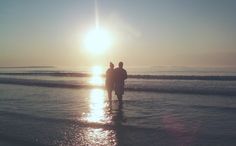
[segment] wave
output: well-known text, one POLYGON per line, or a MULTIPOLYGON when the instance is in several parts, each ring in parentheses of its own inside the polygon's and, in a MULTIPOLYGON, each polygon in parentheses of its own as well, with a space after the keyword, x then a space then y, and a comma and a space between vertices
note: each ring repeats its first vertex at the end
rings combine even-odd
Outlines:
MULTIPOLYGON (((236 81, 236 76, 228 76, 218 75, 220 76, 214 75, 205 76, 201 75, 128 75, 128 78, 139 79, 150 79, 169 80, 208 80, 227 81, 236 81)), ((64 77, 90 77, 93 75, 86 73, 82 73, 64 72, 54 72, 48 71, 50 72, 45 71, 47 72, 28 72, 10 73, 0 73, 0 75, 17 76, 47 76, 64 77)), ((106 75, 100 75, 104 77, 106 75)))
MULTIPOLYGON (((214 87, 206 88, 204 86, 196 87, 193 85, 189 85, 189 87, 181 86, 164 86, 160 85, 156 86, 147 86, 131 85, 127 84, 126 91, 143 92, 148 92, 167 93, 171 93, 188 94, 209 95, 222 95, 235 96, 236 94, 236 90, 233 88, 214 87)), ((87 84, 82 84, 74 83, 66 81, 55 81, 47 80, 31 79, 27 79, 7 78, 0 78, 0 84, 12 84, 16 85, 35 86, 43 87, 62 88, 77 89, 88 88, 86 89, 99 88, 104 89, 104 86, 99 86, 87 84)))
POLYGON ((46 68, 44 69, 51 68, 56 68, 53 66, 11 66, 13 67, 9 66, 5 66, 7 67, 0 67, 0 68, 7 69, 16 69, 23 68, 27 69, 30 68, 28 69, 41 68, 39 69, 43 68, 42 69, 46 68))
POLYGON ((146 79, 153 79, 170 80, 210 80, 227 81, 236 81, 236 76, 206 76, 190 75, 129 75, 129 78, 146 79))
POLYGON ((96 88, 94 87, 99 88, 103 88, 100 86, 96 86, 81 84, 74 84, 66 82, 54 81, 46 80, 30 79, 25 79, 9 78, 0 78, 0 83, 5 84, 12 84, 21 85, 32 86, 49 87, 66 88, 96 88))
POLYGON ((44 72, 24 72, 20 73, 22 72, 18 73, 0 73, 0 75, 4 75, 15 76, 51 76, 66 77, 90 77, 91 75, 92 74, 82 73, 69 73, 65 72, 67 73, 63 72, 49 72, 51 71, 47 72, 43 71, 44 72))

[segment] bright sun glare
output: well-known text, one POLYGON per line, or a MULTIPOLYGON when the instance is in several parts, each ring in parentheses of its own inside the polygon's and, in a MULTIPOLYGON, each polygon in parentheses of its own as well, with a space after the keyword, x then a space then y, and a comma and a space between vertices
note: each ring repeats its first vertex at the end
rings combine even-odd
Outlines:
POLYGON ((111 46, 112 42, 112 38, 109 32, 106 30, 102 28, 98 27, 95 27, 97 28, 90 30, 92 31, 89 31, 85 37, 84 43, 86 48, 90 53, 95 54, 101 54, 105 53, 106 50, 111 46))
POLYGON ((94 66, 91 68, 93 76, 101 75, 102 73, 102 67, 100 66, 94 66))
POLYGON ((91 68, 92 77, 90 78, 89 83, 93 85, 98 85, 99 86, 104 84, 104 81, 102 77, 101 77, 103 70, 101 66, 95 66, 91 68))

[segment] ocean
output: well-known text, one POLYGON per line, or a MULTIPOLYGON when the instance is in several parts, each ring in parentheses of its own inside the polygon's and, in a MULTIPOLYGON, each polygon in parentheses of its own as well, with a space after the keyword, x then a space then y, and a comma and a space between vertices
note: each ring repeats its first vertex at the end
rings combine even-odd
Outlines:
POLYGON ((76 68, 44 67, 32 67, 0 68, 0 146, 93 146, 124 146, 217 146, 236 146, 236 68, 227 67, 184 67, 162 66, 153 66, 149 67, 126 67, 129 77, 126 81, 126 90, 123 99, 123 105, 119 104, 113 93, 113 101, 110 103, 107 98, 107 94, 104 88, 104 75, 105 69, 102 68, 94 71, 90 67, 76 68))

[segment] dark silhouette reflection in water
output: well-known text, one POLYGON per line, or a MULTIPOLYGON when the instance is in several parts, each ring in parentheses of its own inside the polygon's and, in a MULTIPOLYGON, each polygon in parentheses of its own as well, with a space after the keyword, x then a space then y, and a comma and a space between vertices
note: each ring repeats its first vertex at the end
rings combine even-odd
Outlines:
MULTIPOLYGON (((115 134, 116 138, 116 141, 117 145, 121 145, 120 146, 124 145, 124 140, 125 140, 123 128, 122 123, 126 122, 125 121, 123 109, 123 102, 115 102, 115 104, 116 108, 113 110, 114 112, 112 119, 112 120, 114 123, 114 129, 116 136, 115 134)), ((110 104, 111 106, 112 109, 112 104, 110 104)))
POLYGON ((90 93, 90 96, 88 101, 89 103, 89 112, 83 114, 82 121, 86 122, 89 128, 85 128, 84 132, 83 133, 84 138, 83 142, 87 145, 122 145, 122 141, 125 139, 122 136, 122 124, 124 121, 123 104, 118 102, 119 101, 108 101, 104 90, 100 89, 92 89, 90 93))
POLYGON ((123 102, 114 101, 113 104, 111 101, 109 105, 110 111, 112 111, 112 120, 113 124, 115 127, 120 126, 122 126, 122 123, 126 122, 125 121, 123 109, 123 102))

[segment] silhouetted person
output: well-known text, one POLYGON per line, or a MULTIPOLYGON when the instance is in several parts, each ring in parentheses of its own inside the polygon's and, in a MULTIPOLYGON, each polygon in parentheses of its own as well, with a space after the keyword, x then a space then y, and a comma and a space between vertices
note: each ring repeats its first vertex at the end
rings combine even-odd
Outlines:
POLYGON ((127 73, 125 69, 123 69, 123 62, 119 62, 119 67, 114 70, 115 80, 114 88, 115 90, 115 94, 116 94, 118 99, 121 104, 122 101, 122 97, 124 93, 124 82, 126 78, 127 80, 127 73))
POLYGON ((112 99, 112 91, 114 88, 114 65, 111 61, 110 63, 110 67, 106 72, 106 80, 105 84, 108 94, 109 101, 113 100, 112 99))

